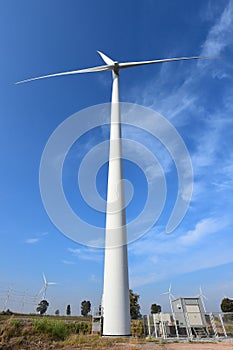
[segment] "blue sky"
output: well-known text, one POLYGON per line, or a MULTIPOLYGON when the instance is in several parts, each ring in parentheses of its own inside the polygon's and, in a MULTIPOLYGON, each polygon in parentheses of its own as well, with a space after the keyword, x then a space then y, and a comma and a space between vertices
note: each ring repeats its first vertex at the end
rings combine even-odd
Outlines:
MULTIPOLYGON (((71 115, 85 108, 110 101, 111 76, 109 72, 56 78, 22 85, 13 85, 16 81, 40 75, 101 65, 102 61, 95 51, 99 49, 117 61, 132 61, 196 55, 224 55, 223 59, 200 61, 168 63, 125 70, 121 72, 121 100, 151 108, 165 117, 177 130, 184 141, 191 157, 194 176, 194 191, 188 212, 176 230, 169 235, 165 233, 165 228, 174 205, 178 189, 175 163, 163 146, 149 136, 126 127, 122 130, 124 136, 139 142, 155 154, 166 176, 167 186, 167 199, 162 214, 153 228, 144 236, 129 245, 129 260, 130 286, 139 294, 143 313, 148 313, 151 303, 160 303, 165 311, 169 309, 167 297, 161 295, 172 282, 173 293, 177 296, 192 296, 198 294, 200 284, 207 298, 207 311, 217 311, 223 296, 233 297, 232 179, 233 173, 232 135, 233 89, 232 81, 233 1, 226 0, 200 1, 133 1, 86 1, 10 1, 0 3, 0 40, 1 48, 0 63, 1 175, 0 204, 1 208, 0 309, 4 304, 8 288, 13 288, 8 305, 11 309, 20 310, 25 290, 25 311, 34 311, 33 296, 43 287, 42 273, 59 284, 48 288, 47 298, 50 303, 50 313, 59 308, 63 314, 66 304, 71 304, 73 312, 78 315, 81 301, 88 298, 96 306, 101 299, 103 278, 103 251, 81 245, 64 236, 51 222, 43 206, 39 185, 39 166, 43 150, 52 132, 71 115)), ((84 204, 79 206, 80 195, 77 185, 77 173, 80 157, 89 141, 94 146, 108 137, 108 127, 83 136, 71 149, 64 166, 64 191, 74 211, 93 224, 104 226, 104 214, 97 213, 84 204)), ((140 169, 131 162, 125 161, 125 176, 134 185, 135 195, 127 211, 129 218, 134 218, 144 205, 147 192, 145 177, 140 169)), ((97 188, 102 197, 106 196, 107 165, 100 169, 97 178, 97 188)))

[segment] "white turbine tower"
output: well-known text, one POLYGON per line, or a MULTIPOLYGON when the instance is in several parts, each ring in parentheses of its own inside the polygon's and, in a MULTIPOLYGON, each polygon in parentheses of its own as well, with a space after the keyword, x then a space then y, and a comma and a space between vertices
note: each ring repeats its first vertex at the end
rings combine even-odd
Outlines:
POLYGON ((127 238, 126 233, 126 220, 124 204, 123 169, 122 162, 121 125, 119 97, 119 73, 121 69, 144 65, 175 61, 188 60, 203 58, 209 58, 209 56, 199 56, 163 59, 159 59, 148 61, 120 63, 111 59, 102 53, 98 51, 101 57, 106 64, 101 66, 84 69, 46 75, 21 81, 15 84, 23 83, 39 79, 84 73, 111 71, 113 80, 112 87, 110 138, 109 163, 106 217, 105 254, 104 276, 103 299, 104 314, 103 335, 116 336, 125 336, 131 334, 130 327, 129 283, 128 278, 127 238))
POLYGON ((42 294, 42 300, 45 300, 46 299, 46 295, 47 289, 49 285, 55 285, 58 283, 54 282, 48 282, 44 273, 43 272, 43 276, 44 284, 39 293, 38 294, 38 295, 42 294))

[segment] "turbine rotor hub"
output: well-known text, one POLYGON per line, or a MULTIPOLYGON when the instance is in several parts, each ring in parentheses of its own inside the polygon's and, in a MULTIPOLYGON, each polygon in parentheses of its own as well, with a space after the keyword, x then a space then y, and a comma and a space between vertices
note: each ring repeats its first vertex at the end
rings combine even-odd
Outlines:
POLYGON ((119 66, 119 62, 114 62, 114 66, 113 71, 116 75, 119 75, 119 71, 120 67, 119 66))

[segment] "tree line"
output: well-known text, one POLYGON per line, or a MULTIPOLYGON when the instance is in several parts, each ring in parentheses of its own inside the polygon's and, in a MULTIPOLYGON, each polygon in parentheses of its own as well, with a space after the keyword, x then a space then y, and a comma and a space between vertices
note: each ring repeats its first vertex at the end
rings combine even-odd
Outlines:
MULTIPOLYGON (((136 293, 134 293, 132 289, 129 290, 130 304, 130 314, 132 319, 140 319, 142 316, 140 312, 141 307, 140 306, 139 301, 140 295, 136 293)), ((220 305, 222 312, 233 312, 233 299, 225 298, 223 298, 220 305)), ((85 317, 87 317, 89 314, 91 310, 91 302, 88 300, 83 300, 81 303, 81 315, 85 317)), ((48 301, 44 300, 42 300, 38 305, 37 309, 36 309, 41 315, 45 314, 49 306, 49 305, 48 301)), ((154 302, 151 306, 151 314, 158 313, 162 312, 161 311, 161 306, 155 303, 154 302)), ((66 315, 69 316, 71 315, 71 307, 69 303, 66 308, 66 315)), ((59 316, 60 312, 58 308, 55 312, 55 315, 59 316)), ((99 311, 101 315, 101 306, 100 304, 99 311)))
MULTIPOLYGON (((81 303, 81 314, 82 316, 87 317, 91 310, 91 302, 89 301, 83 300, 81 303)), ((49 306, 49 304, 47 300, 42 300, 38 305, 36 311, 41 315, 45 314, 49 306)), ((66 315, 69 316, 71 315, 71 306, 69 303, 66 308, 66 315)), ((55 312, 55 315, 58 316, 60 315, 60 311, 58 308, 55 312)))
MULTIPOLYGON (((132 289, 129 290, 130 304, 130 314, 132 319, 140 319, 142 316, 140 312, 140 307, 141 309, 139 302, 140 294, 139 296, 136 292, 135 294, 132 289)), ((81 303, 81 315, 85 317, 87 317, 91 310, 91 302, 88 300, 83 300, 81 303)), ((37 309, 36 309, 41 315, 45 314, 49 306, 49 304, 47 300, 42 300, 38 305, 37 309)), ((152 304, 151 307, 151 313, 157 313, 161 312, 161 306, 156 304, 152 304)), ((66 308, 66 315, 69 316, 71 315, 71 307, 69 303, 66 308)), ((55 312, 55 315, 58 316, 60 315, 60 311, 58 308, 55 312)), ((101 315, 101 304, 99 308, 99 312, 101 315)))

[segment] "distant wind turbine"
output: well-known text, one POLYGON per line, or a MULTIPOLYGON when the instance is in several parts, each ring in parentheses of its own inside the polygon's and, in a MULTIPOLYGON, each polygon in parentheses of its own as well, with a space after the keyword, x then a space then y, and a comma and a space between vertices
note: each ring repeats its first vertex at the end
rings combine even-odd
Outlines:
POLYGON ((7 311, 6 310, 8 303, 9 300, 12 292, 12 287, 11 287, 9 288, 8 289, 6 299, 4 304, 3 311, 7 311))
POLYGON ((173 313, 173 311, 172 300, 176 299, 174 295, 172 294, 171 289, 171 282, 169 288, 167 292, 161 293, 164 295, 168 295, 169 299, 169 301, 172 313, 173 313))
POLYGON ((55 285, 58 283, 54 282, 48 282, 44 273, 43 272, 43 276, 44 284, 40 291, 39 291, 38 295, 42 294, 42 300, 46 300, 46 295, 47 289, 49 285, 55 285))
POLYGON ((119 89, 119 74, 121 69, 145 65, 169 62, 189 60, 205 58, 212 58, 209 56, 199 56, 159 59, 147 61, 120 63, 111 59, 101 52, 97 51, 105 63, 105 65, 84 69, 52 74, 24 80, 16 83, 18 84, 46 78, 85 73, 111 71, 113 80, 112 88, 110 138, 107 203, 106 214, 105 256, 104 276, 103 299, 103 315, 104 319, 103 326, 103 335, 124 336, 131 334, 130 325, 129 283, 128 278, 128 262, 127 251, 126 220, 123 178, 122 152, 121 135, 121 127, 119 89))
POLYGON ((21 314, 22 313, 24 309, 26 298, 27 290, 25 290, 23 294, 22 302, 20 310, 21 314))
POLYGON ((203 294, 203 292, 201 287, 200 285, 199 292, 200 292, 198 296, 201 300, 205 314, 206 312, 206 308, 205 304, 204 299, 207 300, 209 299, 203 294))
POLYGON ((174 321, 176 333, 177 338, 179 338, 179 334, 176 320, 175 314, 172 303, 173 302, 171 301, 176 299, 174 295, 172 294, 171 289, 171 282, 169 288, 167 292, 161 293, 164 295, 168 295, 169 299, 170 306, 172 314, 174 321))

